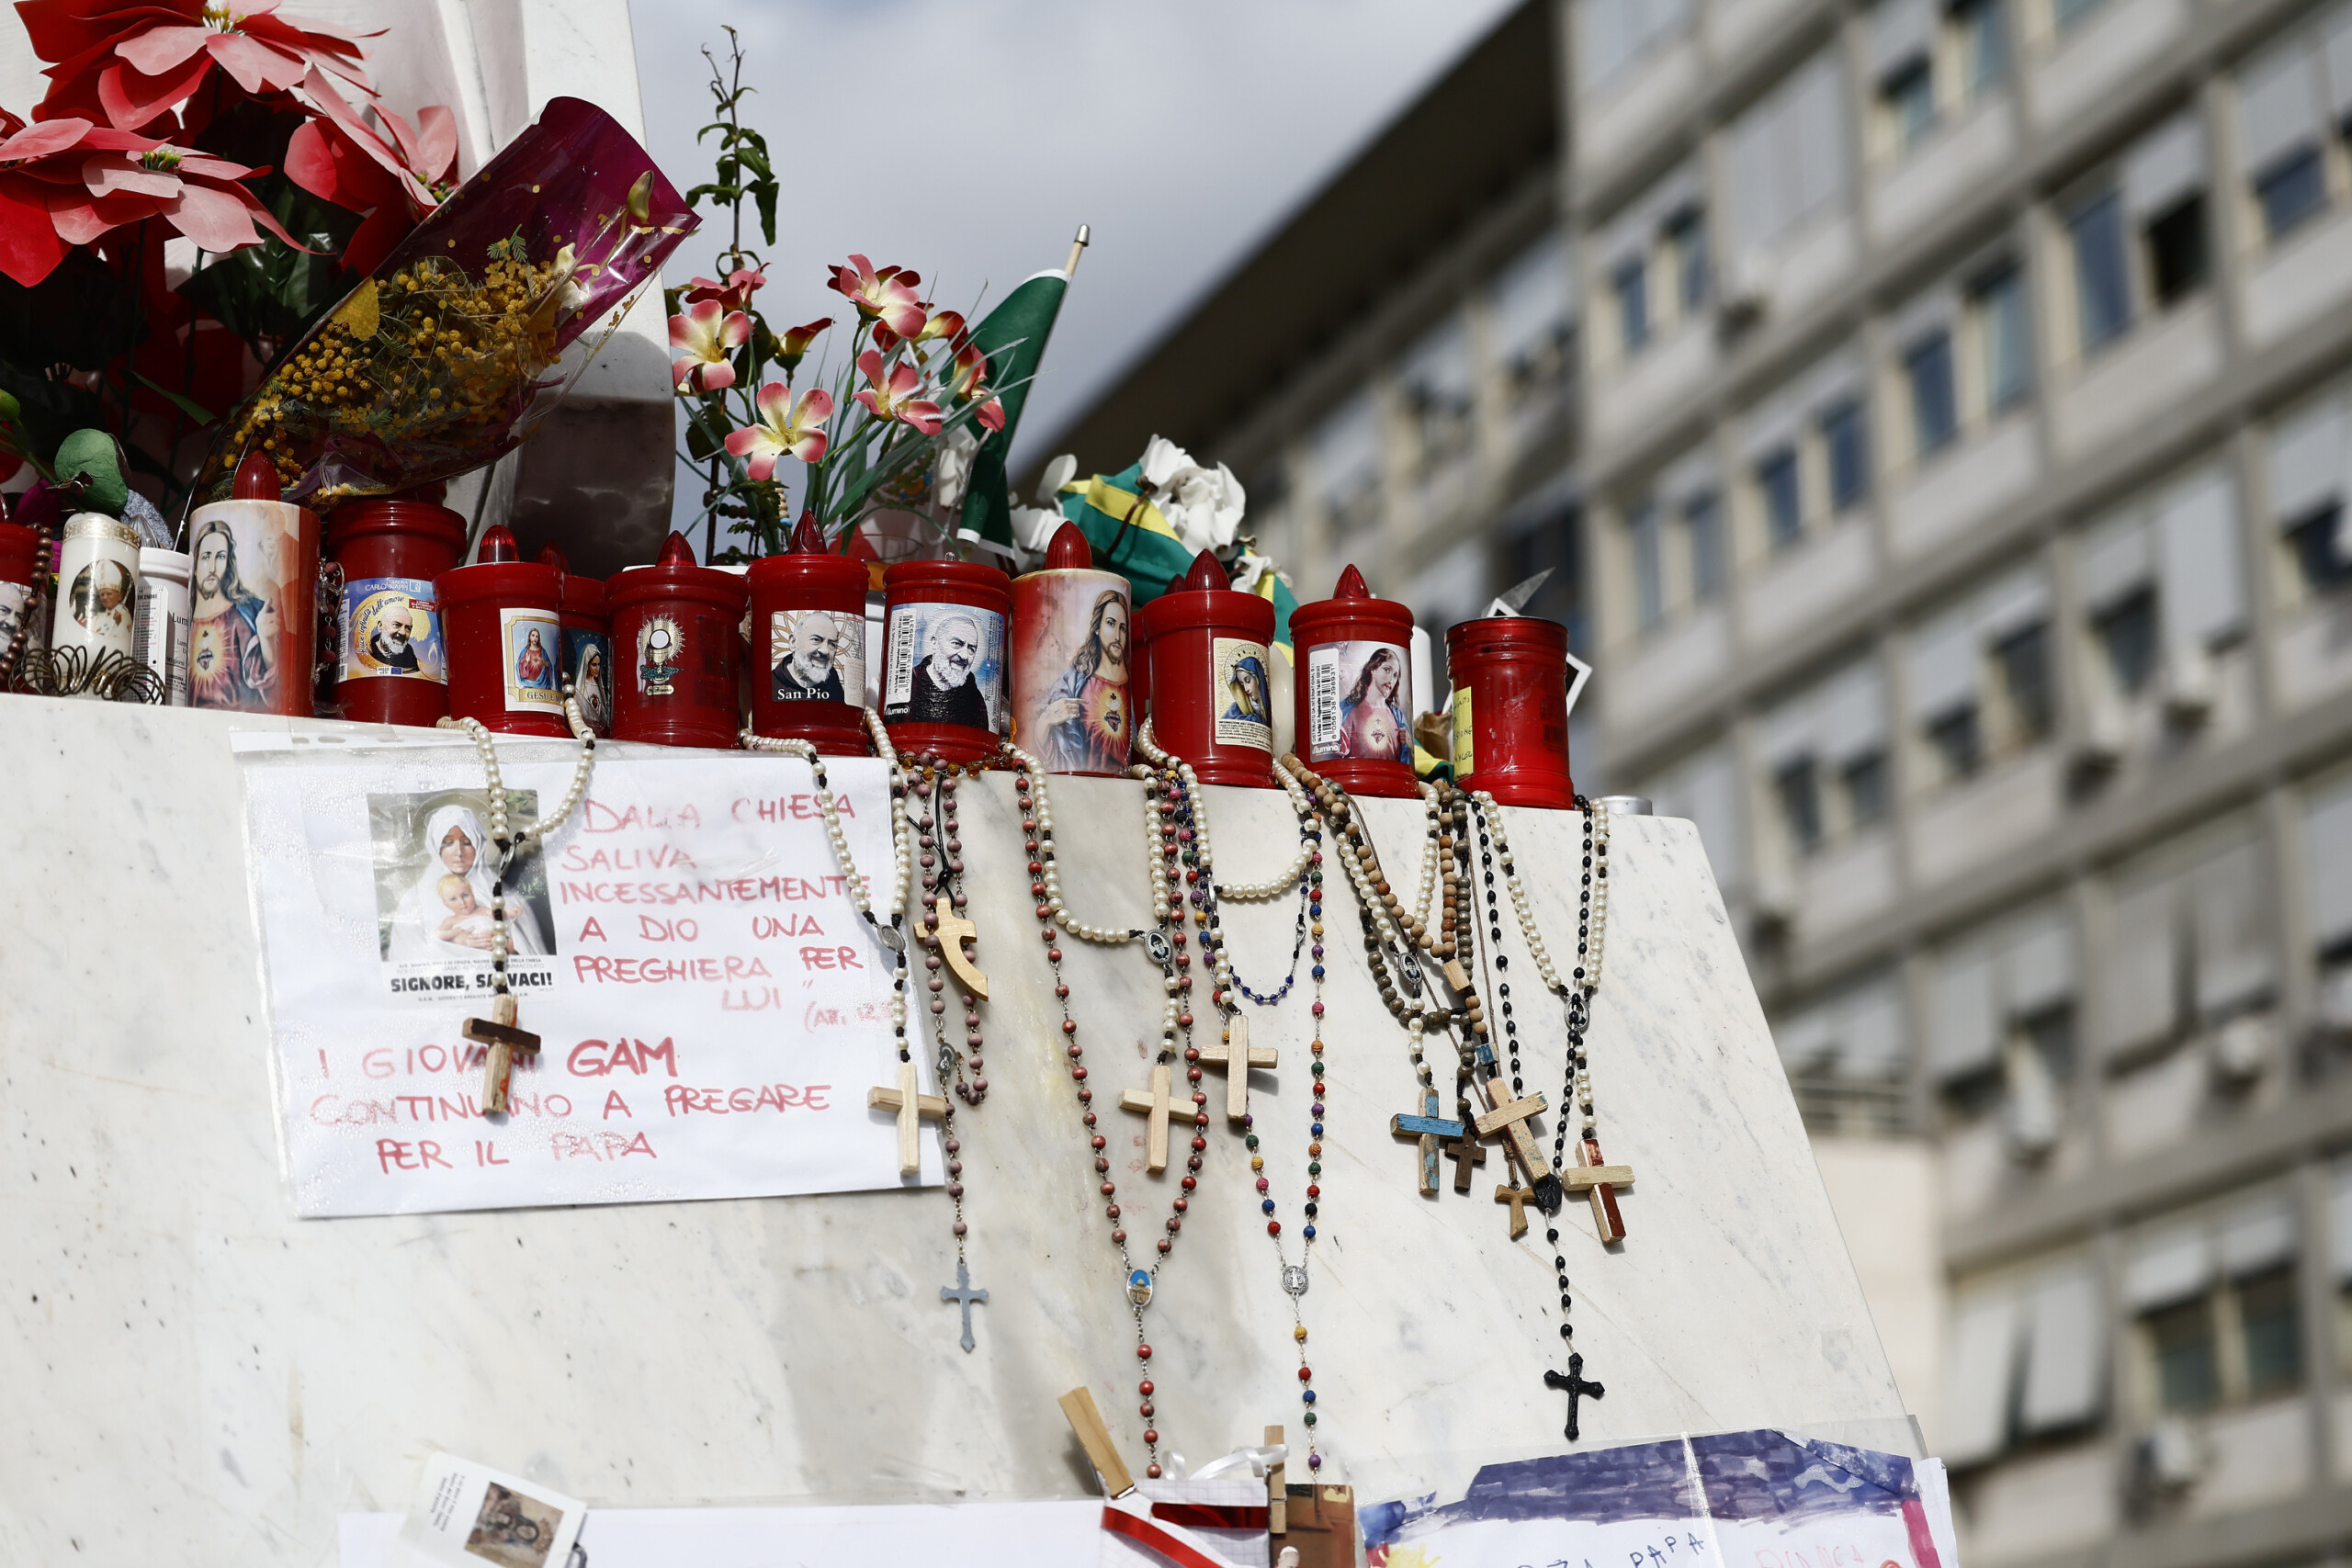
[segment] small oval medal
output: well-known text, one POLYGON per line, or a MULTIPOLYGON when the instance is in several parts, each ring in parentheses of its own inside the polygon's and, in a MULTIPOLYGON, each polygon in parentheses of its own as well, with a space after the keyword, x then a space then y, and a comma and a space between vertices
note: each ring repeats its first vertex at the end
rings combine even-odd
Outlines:
POLYGON ((1145 940, 1148 953, 1153 961, 1164 969, 1171 968, 1173 962, 1173 949, 1167 936, 1159 931, 1146 931, 1145 940))
POLYGON ((1151 1276, 1147 1269, 1139 1268, 1133 1270, 1128 1277, 1127 1292, 1132 1302, 1138 1306, 1148 1305, 1153 1296, 1153 1283, 1151 1276))
POLYGON ((1308 1291, 1308 1278, 1306 1267, 1302 1265, 1284 1265, 1282 1273, 1282 1286, 1286 1292, 1295 1297, 1303 1296, 1308 1291))

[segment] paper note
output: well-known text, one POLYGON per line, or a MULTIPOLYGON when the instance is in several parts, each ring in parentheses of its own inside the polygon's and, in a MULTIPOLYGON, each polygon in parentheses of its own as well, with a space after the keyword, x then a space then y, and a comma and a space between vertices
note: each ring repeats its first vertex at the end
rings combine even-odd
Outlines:
POLYGON ((566 1568, 585 1516, 584 1505, 552 1490, 453 1455, 436 1452, 428 1460, 413 1508, 402 1522, 390 1559, 391 1568, 566 1568))
MULTIPOLYGON (((300 1213, 324 1215, 834 1191, 902 1185, 888 1117, 865 1106, 866 1089, 892 1081, 891 953, 855 910, 817 807, 809 767, 797 759, 712 756, 598 761, 585 802, 537 853, 516 860, 494 887, 483 772, 469 747, 296 762, 264 754, 246 762, 256 915, 263 935, 288 1163, 300 1213), (491 1013, 490 910, 496 897, 509 908, 517 1027, 539 1037, 537 1054, 518 1057, 507 1115, 479 1113, 483 1048, 464 1038, 466 1021, 491 1013)), ((886 910, 892 872, 886 773, 878 761, 828 762, 847 842, 886 910)), ((568 763, 502 766, 515 832, 562 800, 571 776, 568 763)), ((935 1135, 925 1135, 922 1182, 943 1180, 935 1135)))

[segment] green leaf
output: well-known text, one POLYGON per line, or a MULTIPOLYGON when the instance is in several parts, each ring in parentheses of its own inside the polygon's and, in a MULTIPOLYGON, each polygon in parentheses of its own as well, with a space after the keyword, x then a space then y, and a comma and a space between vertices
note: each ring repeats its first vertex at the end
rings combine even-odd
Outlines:
POLYGON ((162 386, 145 375, 134 369, 131 373, 139 383, 166 399, 199 426, 209 425, 216 416, 193 400, 162 386))
POLYGON ((776 243, 777 233, 776 225, 779 183, 770 178, 758 184, 752 188, 759 213, 763 235, 765 243, 772 245, 776 243))
POLYGON ((703 410, 690 417, 687 429, 688 450, 697 462, 707 461, 723 451, 725 431, 715 429, 709 410, 703 410))

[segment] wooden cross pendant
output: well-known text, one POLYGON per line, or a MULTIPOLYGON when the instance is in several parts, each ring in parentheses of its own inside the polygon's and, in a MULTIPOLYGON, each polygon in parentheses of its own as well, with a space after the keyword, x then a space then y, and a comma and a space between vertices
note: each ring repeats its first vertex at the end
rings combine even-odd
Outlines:
POLYGON ((1120 1101, 1123 1111, 1144 1113, 1148 1118, 1147 1170, 1157 1175, 1167 1168, 1169 1150, 1169 1121, 1173 1106, 1170 1091, 1171 1076, 1170 1066, 1162 1061, 1152 1067, 1150 1092, 1130 1089, 1124 1091, 1120 1101))
POLYGON ((1566 1375, 1547 1369, 1544 1376, 1547 1387, 1566 1392, 1569 1397, 1568 1414, 1564 1435, 1571 1441, 1577 1440, 1579 1436, 1578 1399, 1582 1397, 1601 1398, 1605 1392, 1602 1385, 1584 1380, 1581 1373, 1583 1359, 1580 1354, 1572 1353, 1569 1359, 1569 1370, 1566 1375))
POLYGON ((1536 1194, 1532 1189, 1498 1185, 1494 1200, 1498 1203, 1508 1203, 1510 1208, 1511 1239, 1517 1240, 1526 1233, 1528 1224, 1524 1217, 1524 1205, 1536 1201, 1536 1194))
POLYGON ((969 920, 955 913, 951 896, 942 892, 936 898, 933 934, 949 968, 973 995, 984 998, 989 995, 987 977, 963 951, 964 942, 977 942, 977 927, 969 920))
POLYGON ((1421 1094, 1422 1109, 1420 1114, 1398 1114, 1391 1117, 1391 1136, 1418 1140, 1419 1190, 1424 1195, 1434 1195, 1438 1190, 1441 1141, 1462 1138, 1466 1131, 1462 1122, 1439 1116, 1442 1101, 1435 1088, 1426 1088, 1421 1094))
POLYGON ((1600 1237, 1605 1244, 1622 1240, 1625 1233, 1616 1200, 1615 1187, 1633 1185, 1634 1174, 1630 1167, 1604 1165, 1596 1139, 1586 1138, 1577 1145, 1577 1167, 1562 1173, 1566 1189, 1585 1192, 1590 1203, 1600 1237))
POLYGON ((1243 1122, 1248 1116, 1248 1071, 1252 1068, 1273 1068, 1279 1065, 1276 1048, 1250 1046, 1246 1016, 1237 1010, 1230 1018, 1227 1041, 1197 1047, 1197 1060, 1201 1066, 1225 1067, 1227 1075, 1227 1115, 1231 1122, 1243 1122))
POLYGON ((895 1112, 900 1175, 910 1176, 920 1173, 919 1124, 922 1119, 942 1120, 950 1110, 944 1097, 920 1094, 916 1068, 910 1060, 899 1064, 896 1087, 869 1089, 866 1103, 870 1109, 882 1109, 895 1112))
POLYGON ((1562 1189, 1527 1124, 1530 1118, 1545 1111, 1546 1103, 1540 1091, 1521 1099, 1504 1100, 1498 1079, 1480 1078, 1477 1086, 1491 1109, 1476 1119, 1473 1124, 1481 1137, 1502 1134, 1510 1153, 1517 1160, 1541 1210, 1547 1214, 1557 1213, 1562 1189))
POLYGON ((1464 1135, 1446 1141, 1449 1145, 1444 1151, 1444 1157, 1452 1160, 1454 1166, 1453 1187, 1456 1193, 1466 1194, 1470 1191, 1473 1167, 1483 1168, 1487 1156, 1485 1144, 1469 1129, 1465 1127, 1464 1135))
POLYGON ((480 1107, 483 1115, 506 1112, 515 1055, 535 1055, 541 1046, 538 1035, 516 1028, 517 1005, 513 994, 501 992, 494 998, 491 1020, 468 1019, 460 1031, 465 1039, 487 1046, 480 1107))

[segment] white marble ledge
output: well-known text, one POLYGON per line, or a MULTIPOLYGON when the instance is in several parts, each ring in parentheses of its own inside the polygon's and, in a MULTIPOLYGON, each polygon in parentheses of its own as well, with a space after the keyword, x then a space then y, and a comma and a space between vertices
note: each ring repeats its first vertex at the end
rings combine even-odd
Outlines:
MULTIPOLYGON (((243 887, 242 801, 229 728, 277 722, 6 698, 0 726, 17 807, 0 826, 0 856, 20 893, 0 937, 0 1246, 11 1262, 0 1320, 0 1382, 27 1417, 0 1427, 0 1561, 325 1562, 338 1513, 402 1507, 426 1450, 446 1446, 607 1506, 1070 1496, 1088 1483, 1054 1399, 1084 1382, 1139 1466, 1134 1332, 1073 1100, 1004 776, 963 795, 974 912, 995 994, 987 1010, 989 1100, 964 1130, 978 1351, 960 1351, 947 1200, 933 1192, 302 1222, 293 1219, 278 1161, 257 953, 243 887)), ((1608 959, 1591 1042, 1605 1151, 1636 1170, 1622 1247, 1601 1248, 1580 1206, 1558 1220, 1586 1374, 1609 1391, 1583 1407, 1586 1441, 1765 1425, 1899 1430, 1903 1412, 1696 834, 1680 820, 1615 818, 1608 959)), ((1541 1225, 1510 1242, 1493 1155, 1470 1196, 1420 1197, 1387 1117, 1413 1106, 1410 1064, 1362 964, 1353 896, 1329 865, 1328 1111, 1320 1235, 1304 1307, 1327 1470, 1380 1496, 1460 1481, 1472 1462, 1557 1450, 1565 1405, 1540 1375, 1563 1362, 1552 1255, 1541 1225)), ((1294 1325, 1239 1140, 1218 1119, 1201 1187, 1149 1315, 1160 1431, 1196 1462, 1299 1419, 1294 1325)), ((1139 1120, 1108 1111, 1118 1088, 1145 1081, 1159 976, 1139 953, 1065 947, 1073 1001, 1114 1151, 1132 1166, 1139 1120)), ((1052 786, 1066 886, 1088 920, 1139 922, 1147 901, 1136 784, 1066 779, 1052 786)), ((1293 1237, 1305 1179, 1309 981, 1251 1027, 1283 1059, 1251 1081, 1269 1179, 1293 1237)), ((1278 792, 1207 791, 1216 854, 1228 877, 1261 877, 1294 852, 1297 829, 1278 792)), ((1557 1015, 1513 939, 1509 948, 1530 1084, 1556 1098, 1563 1066, 1557 1015)), ((1278 984, 1295 906, 1228 908, 1227 927, 1252 987, 1278 984)), ((1574 865, 1575 816, 1513 811, 1512 847, 1528 874, 1574 865)), ((1370 801, 1364 810, 1394 880, 1414 886, 1422 835, 1419 803, 1370 801)), ((1120 1169, 1131 1234, 1155 1235, 1181 1162, 1167 1179, 1120 1169)), ((1541 877, 1530 890, 1551 947, 1573 949, 1571 883, 1541 877)))

